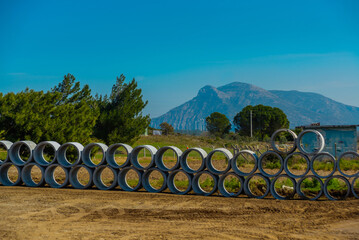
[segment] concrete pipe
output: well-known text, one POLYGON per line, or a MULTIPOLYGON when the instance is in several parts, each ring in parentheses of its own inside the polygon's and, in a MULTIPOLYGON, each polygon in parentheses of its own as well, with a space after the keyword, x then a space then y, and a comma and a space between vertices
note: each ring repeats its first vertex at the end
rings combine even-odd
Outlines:
POLYGON ((321 179, 313 175, 307 175, 298 180, 296 189, 298 194, 302 199, 311 200, 316 200, 320 198, 322 196, 323 192, 323 183, 321 179), (317 195, 316 195, 312 197, 307 196, 302 190, 302 188, 301 186, 305 179, 309 179, 308 178, 316 179, 315 183, 316 182, 320 184, 320 189, 317 195))
POLYGON ((6 152, 6 157, 2 159, 0 159, 0 166, 4 163, 9 161, 9 151, 13 143, 9 141, 5 140, 1 140, 3 141, 0 141, 0 146, 4 148, 6 152))
POLYGON ((324 193, 326 197, 330 200, 342 200, 346 199, 349 195, 351 190, 351 187, 350 183, 347 178, 344 177, 340 175, 336 175, 328 177, 324 183, 324 193), (339 197, 341 198, 336 198, 329 193, 328 189, 328 185, 331 180, 334 179, 336 179, 334 178, 343 180, 346 186, 347 186, 347 190, 344 195, 345 196, 339 197))
MULTIPOLYGON (((336 161, 334 156, 329 153, 325 152, 323 152, 318 154, 314 156, 313 156, 310 162, 310 168, 313 174, 319 178, 323 178, 321 179, 332 177, 336 170, 336 161), (321 157, 328 157, 333 164, 333 169, 329 174, 325 175, 321 175, 315 171, 314 166, 315 161, 321 157)), ((328 164, 328 162, 325 163, 328 164)))
POLYGON ((108 148, 108 146, 104 144, 100 143, 91 143, 87 145, 86 145, 83 150, 82 153, 82 162, 87 166, 91 168, 94 168, 98 166, 103 165, 106 163, 106 152, 108 148), (91 150, 95 147, 99 147, 102 152, 102 158, 100 162, 98 163, 96 163, 92 160, 91 155, 91 150))
POLYGON ((211 195, 217 191, 218 185, 218 176, 211 173, 212 172, 206 171, 202 171, 194 175, 192 182, 192 188, 195 193, 199 195, 207 196, 211 195), (203 189, 200 185, 200 181, 199 183, 200 178, 203 174, 207 174, 213 179, 214 183, 214 185, 211 191, 208 192, 203 189))
POLYGON ((286 200, 294 198, 296 191, 297 184, 294 178, 290 177, 291 176, 284 174, 282 174, 276 177, 271 181, 270 190, 271 193, 274 198, 280 200, 286 200), (283 196, 279 194, 275 187, 275 184, 281 177, 289 179, 291 181, 293 186, 288 186, 282 185, 281 190, 284 192, 290 192, 287 196, 283 196))
POLYGON ((66 187, 69 183, 69 169, 62 166, 62 165, 57 164, 53 164, 49 166, 48 166, 45 171, 45 181, 50 187, 55 188, 61 188, 66 187), (62 169, 63 170, 65 174, 65 178, 63 182, 64 183, 61 183, 57 182, 56 177, 55 179, 54 173, 56 169, 58 167, 62 169))
POLYGON ((309 171, 310 169, 310 161, 308 157, 304 154, 300 152, 295 152, 290 154, 285 158, 284 163, 284 169, 285 171, 290 177, 295 178, 301 178, 305 176, 309 171), (298 175, 291 172, 288 166, 288 163, 293 156, 299 156, 303 158, 306 162, 307 166, 305 172, 299 175, 298 175))
POLYGON ((58 149, 60 146, 60 144, 54 141, 43 141, 36 146, 34 150, 34 159, 36 163, 40 165, 45 167, 55 163, 56 161, 56 153, 58 149), (44 152, 46 146, 50 146, 53 149, 54 153, 54 158, 50 161, 48 161, 45 159, 44 152))
POLYGON ((297 142, 297 146, 298 150, 304 154, 310 155, 314 155, 319 153, 322 152, 325 146, 325 141, 323 136, 319 131, 315 130, 304 130, 298 135, 297 142), (319 146, 314 151, 310 152, 305 150, 301 143, 302 138, 307 134, 309 134, 310 133, 314 133, 316 136, 319 146))
POLYGON ((94 172, 93 175, 93 181, 96 187, 100 190, 109 190, 114 189, 117 185, 117 181, 118 175, 117 170, 116 170, 109 166, 104 165, 100 165, 102 166, 97 167, 94 172), (106 168, 110 170, 112 170, 111 171, 113 175, 113 181, 110 185, 106 185, 103 181, 101 176, 103 172, 106 168))
POLYGON ((118 175, 118 183, 120 187, 122 190, 131 192, 139 190, 142 186, 142 179, 143 171, 137 169, 133 167, 126 167, 122 169, 121 169, 118 175), (138 178, 138 182, 136 186, 132 187, 128 184, 126 177, 129 171, 130 171, 132 170, 137 173, 138 178))
POLYGON ((208 154, 206 158, 206 165, 208 170, 214 174, 218 175, 227 173, 230 170, 231 166, 231 161, 233 157, 232 153, 228 150, 224 148, 219 148, 215 149, 208 154), (213 160, 214 160, 213 158, 216 153, 220 153, 224 155, 225 159, 225 163, 226 167, 223 169, 222 170, 217 168, 218 167, 214 166, 213 160))
POLYGON ((264 198, 269 194, 270 190, 270 179, 263 175, 259 173, 255 173, 255 174, 249 176, 245 179, 244 186, 244 191, 247 196, 251 198, 263 199, 264 198), (250 184, 250 180, 254 177, 259 177, 263 179, 266 185, 266 189, 262 195, 254 195, 256 194, 252 192, 249 185, 250 184))
POLYGON ((170 173, 167 179, 167 185, 170 191, 175 194, 182 195, 187 194, 192 188, 192 181, 193 175, 188 173, 181 169, 178 169, 170 173), (175 183, 175 178, 177 174, 178 174, 181 173, 185 174, 188 180, 188 187, 184 190, 183 191, 179 189, 178 188, 175 183))
POLYGON ((69 173, 69 181, 72 186, 73 187, 77 189, 87 189, 92 187, 93 185, 93 172, 94 170, 85 165, 77 165, 73 167, 72 167, 69 173), (85 169, 87 172, 89 176, 89 180, 88 180, 87 184, 82 184, 79 179, 78 174, 78 173, 81 169, 85 169))
POLYGON ((36 145, 34 142, 30 141, 19 141, 12 144, 9 153, 10 159, 15 165, 19 166, 23 166, 28 163, 32 161, 33 155, 33 150, 35 149, 36 145), (20 151, 23 146, 28 149, 29 153, 29 156, 27 160, 24 160, 22 159, 20 151))
POLYGON ((348 155, 352 155, 356 157, 358 159, 359 159, 359 155, 358 153, 353 151, 348 151, 350 152, 345 152, 339 156, 338 160, 337 161, 337 168, 340 173, 344 176, 349 178, 359 176, 359 171, 355 172, 357 173, 351 174, 346 174, 343 170, 345 169, 341 169, 340 164, 340 163, 344 157, 344 156, 348 155))
POLYGON ((358 181, 359 176, 358 176, 354 178, 352 182, 351 189, 352 187, 352 192, 354 196, 355 197, 359 199, 359 190, 358 188, 358 193, 355 188, 355 183, 357 179, 358 181))
POLYGON ((292 153, 296 150, 297 146, 296 147, 297 141, 297 136, 294 132, 289 129, 279 129, 272 134, 271 139, 271 145, 274 151, 280 154, 288 154, 292 153), (282 133, 284 132, 288 133, 292 136, 293 140, 293 146, 285 151, 280 150, 275 143, 275 138, 276 138, 278 134, 282 133))
POLYGON ((25 185, 29 187, 40 187, 45 185, 45 170, 42 166, 35 163, 29 163, 31 164, 26 164, 22 169, 21 174, 21 178, 25 185), (36 183, 32 177, 32 176, 31 172, 34 167, 36 167, 40 169, 41 173, 41 177, 39 181, 37 182, 36 183))
POLYGON ((154 147, 150 145, 141 145, 136 147, 132 150, 132 151, 130 155, 131 157, 131 162, 133 166, 139 170, 146 170, 151 168, 154 167, 155 163, 155 154, 157 153, 157 149, 154 147), (151 157, 150 163, 146 166, 141 165, 138 158, 141 150, 146 150, 150 153, 151 157))
POLYGON ((283 165, 283 158, 277 152, 271 151, 266 151, 268 152, 264 152, 260 157, 258 163, 258 168, 261 173, 266 177, 275 177, 279 175, 283 170, 284 169, 283 165), (280 167, 277 172, 273 173, 274 174, 268 173, 266 172, 263 167, 263 162, 267 156, 271 155, 278 159, 280 162, 280 167))
POLYGON ((143 173, 142 178, 142 184, 143 186, 146 190, 147 191, 151 193, 158 193, 164 191, 167 187, 167 179, 168 173, 160 170, 161 169, 155 168, 151 168, 149 169, 143 173), (161 187, 157 189, 153 187, 150 183, 149 178, 152 172, 155 172, 153 171, 157 171, 162 175, 163 179, 163 182, 161 187))
POLYGON ((21 173, 21 167, 13 164, 14 163, 8 162, 4 163, 0 166, 0 182, 5 186, 17 186, 22 184, 21 173), (16 181, 12 181, 9 177, 9 170, 11 166, 13 166, 16 168, 18 177, 16 181))
POLYGON ((84 148, 83 145, 77 142, 69 142, 64 144, 59 147, 56 153, 57 162, 64 167, 69 168, 70 168, 77 165, 78 164, 80 164, 81 158, 81 154, 84 148), (77 153, 77 157, 73 163, 70 162, 67 158, 66 154, 67 150, 70 146, 74 147, 75 148, 77 153))
POLYGON ((161 170, 167 172, 175 170, 179 168, 180 166, 180 158, 182 154, 182 151, 178 148, 174 146, 167 146, 159 149, 156 154, 155 159, 156 166, 161 170), (166 151, 167 151, 169 150, 173 151, 174 158, 176 159, 176 163, 171 167, 166 166, 166 165, 163 158, 166 151))
POLYGON ((182 168, 182 169, 188 173, 192 174, 200 172, 204 170, 206 165, 205 160, 207 156, 207 152, 200 148, 190 148, 183 152, 183 153, 180 160, 180 164, 182 168), (188 163, 188 157, 191 152, 196 152, 200 155, 201 159, 201 164, 199 168, 195 169, 191 168, 188 163))
POLYGON ((116 144, 113 144, 107 149, 106 154, 106 160, 108 164, 109 165, 113 168, 116 169, 123 168, 128 166, 131 164, 130 161, 130 155, 132 151, 132 147, 126 144, 118 143, 114 143, 116 144), (122 148, 126 151, 126 155, 127 155, 126 159, 123 164, 118 164, 115 159, 116 157, 116 152, 118 148, 122 148))
POLYGON ((225 197, 236 197, 240 195, 243 192, 244 178, 238 175, 234 172, 227 172, 226 174, 222 175, 219 179, 218 184, 218 188, 221 194, 225 197), (225 180, 228 176, 233 176, 237 178, 240 184, 239 189, 237 192, 230 192, 227 190, 225 180))
POLYGON ((234 157, 231 162, 231 166, 234 172, 240 176, 248 176, 252 174, 257 170, 258 164, 258 157, 255 152, 254 152, 250 150, 241 150, 243 151, 239 151, 234 157), (253 169, 249 172, 245 172, 238 167, 238 158, 242 156, 246 162, 247 161, 249 160, 244 156, 246 155, 253 160, 254 164, 254 165, 253 169))

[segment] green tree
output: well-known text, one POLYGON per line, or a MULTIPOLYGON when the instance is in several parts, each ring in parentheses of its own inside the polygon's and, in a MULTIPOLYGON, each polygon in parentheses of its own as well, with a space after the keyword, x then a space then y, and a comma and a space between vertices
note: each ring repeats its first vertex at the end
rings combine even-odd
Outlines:
POLYGON ((50 129, 52 138, 60 142, 71 141, 76 141, 87 144, 93 134, 95 125, 99 116, 99 109, 94 98, 92 97, 90 88, 86 84, 81 90, 80 83, 75 81, 75 77, 70 74, 64 75, 64 80, 51 90, 54 93, 59 94, 58 101, 55 103, 56 107, 52 115, 52 125, 50 129))
POLYGON ((206 127, 209 132, 214 135, 217 136, 223 137, 226 134, 228 134, 231 128, 231 124, 227 117, 225 115, 218 112, 215 112, 211 114, 206 118, 206 127))
POLYGON ((100 110, 100 116, 96 124, 95 131, 95 137, 103 140, 108 144, 117 142, 128 143, 134 143, 149 125, 150 119, 148 115, 144 116, 142 115, 142 111, 148 102, 142 100, 142 90, 137 88, 137 83, 134 79, 128 83, 125 83, 125 77, 122 73, 121 76, 117 78, 116 83, 113 85, 110 97, 104 96, 97 96, 97 104, 100 110))
POLYGON ((98 115, 98 111, 94 105, 89 87, 86 85, 81 90, 79 82, 75 82, 75 78, 69 73, 60 84, 49 91, 45 92, 26 89, 24 91, 17 93, 0 94, 0 131, 4 131, 4 135, 8 140, 15 141, 27 139, 36 142, 47 140, 53 140, 62 143, 70 141, 77 141, 82 143, 86 143, 92 134, 93 129, 98 115))
POLYGON ((160 124, 160 128, 161 128, 163 134, 166 135, 172 134, 174 131, 174 129, 172 125, 166 122, 164 122, 160 124))
POLYGON ((259 105, 253 106, 249 105, 243 108, 241 112, 237 113, 234 118, 233 123, 235 127, 235 131, 243 135, 250 136, 250 111, 252 111, 252 122, 253 136, 262 139, 266 136, 270 136, 277 130, 281 128, 289 128, 289 122, 284 112, 280 109, 275 107, 273 108, 269 106, 259 105))

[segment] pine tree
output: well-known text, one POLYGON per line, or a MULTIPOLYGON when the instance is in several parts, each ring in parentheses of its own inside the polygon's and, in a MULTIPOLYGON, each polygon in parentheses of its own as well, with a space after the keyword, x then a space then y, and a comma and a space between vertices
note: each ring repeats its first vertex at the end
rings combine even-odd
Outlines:
POLYGON ((121 76, 117 78, 116 83, 113 85, 110 97, 104 96, 97 97, 97 103, 100 109, 100 115, 95 128, 95 136, 103 140, 108 144, 117 142, 128 143, 134 143, 149 125, 150 119, 148 115, 144 116, 142 115, 142 111, 148 102, 142 100, 142 90, 137 88, 137 83, 134 79, 128 83, 125 83, 125 77, 122 73, 121 76))
POLYGON ((64 80, 51 90, 47 92, 30 90, 28 88, 21 92, 17 93, 0 94, 0 131, 4 131, 3 135, 9 140, 13 141, 24 140, 24 139, 36 142, 47 140, 53 140, 62 143, 70 141, 76 141, 86 144, 89 140, 91 135, 99 113, 89 88, 86 84, 81 90, 79 82, 75 82, 75 78, 70 74, 64 76, 64 80))

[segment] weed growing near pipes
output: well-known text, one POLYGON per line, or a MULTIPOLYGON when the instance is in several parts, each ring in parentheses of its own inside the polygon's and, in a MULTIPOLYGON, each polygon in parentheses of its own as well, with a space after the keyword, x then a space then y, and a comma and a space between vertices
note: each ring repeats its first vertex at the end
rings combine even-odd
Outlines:
POLYGON ((224 181, 224 185, 227 191, 230 192, 238 192, 240 190, 241 184, 238 178, 233 178, 229 180, 226 180, 224 181))
POLYGON ((351 170, 355 170, 355 171, 359 170, 359 159, 350 159, 352 160, 341 159, 339 165, 340 163, 340 166, 341 170, 346 171, 351 170))

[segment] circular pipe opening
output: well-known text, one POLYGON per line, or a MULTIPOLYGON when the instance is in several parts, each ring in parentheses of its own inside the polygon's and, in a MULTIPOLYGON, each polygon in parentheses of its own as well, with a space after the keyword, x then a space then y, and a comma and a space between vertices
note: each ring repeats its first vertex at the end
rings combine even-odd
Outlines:
POLYGON ((157 168, 151 168, 144 172, 142 176, 142 184, 145 189, 149 192, 154 193, 158 193, 164 191, 167 187, 167 173, 162 171, 157 168))
POLYGON ((141 188, 142 184, 141 179, 142 181, 142 177, 143 171, 137 170, 136 168, 132 167, 126 167, 121 170, 120 171, 118 175, 118 183, 121 189, 123 189, 125 191, 130 191, 130 192, 139 190, 141 188))
POLYGON ((323 192, 323 183, 321 179, 313 175, 309 175, 302 177, 297 183, 297 192, 300 197, 307 200, 316 200, 320 198, 322 196, 323 192))
POLYGON ((325 145, 325 141, 323 136, 319 131, 315 130, 304 130, 298 135, 297 142, 297 146, 298 150, 304 154, 310 155, 314 155, 319 153, 323 150, 325 145))
POLYGON ((156 165, 160 170, 165 171, 172 171, 178 169, 180 165, 180 158, 182 154, 182 152, 179 148, 172 146, 167 146, 161 148, 157 151, 155 161, 156 165))
POLYGON ((293 199, 296 192, 296 183, 295 179, 285 174, 281 174, 273 179, 270 186, 270 191, 273 197, 279 200, 282 200, 293 199))
POLYGON ((81 157, 81 153, 84 148, 82 144, 75 142, 69 142, 64 144, 59 147, 56 153, 56 155, 58 163, 64 167, 69 168, 75 166, 80 163, 81 157))
POLYGON ((218 188, 221 194, 226 197, 235 197, 241 194, 243 190, 243 188, 244 178, 240 176, 233 172, 230 172, 223 175, 219 178, 218 184, 218 188))
POLYGON ((60 146, 60 144, 56 142, 52 141, 45 141, 40 143, 35 147, 34 152, 34 159, 36 163, 42 166, 49 166, 50 164, 54 164, 56 161, 56 152, 60 146))
POLYGON ((188 173, 192 174, 200 172, 204 169, 206 164, 205 161, 207 154, 203 149, 199 148, 190 148, 183 152, 183 153, 180 160, 180 164, 183 170, 187 172, 188 173))
POLYGON ((270 182, 269 178, 266 177, 259 173, 255 173, 255 174, 248 176, 245 180, 244 184, 244 188, 245 194, 249 197, 253 198, 262 199, 266 197, 269 194, 270 190, 270 182))
POLYGON ((93 181, 96 186, 99 190, 109 190, 114 189, 117 185, 117 180, 118 176, 117 171, 109 166, 104 165, 100 165, 102 166, 97 167, 93 174, 93 181))
POLYGON ((354 197, 359 198, 359 177, 355 177, 352 182, 352 192, 354 196, 354 197))
POLYGON ((5 186, 15 186, 20 185, 22 184, 21 175, 21 169, 20 167, 13 164, 14 163, 7 162, 5 163, 3 163, 0 167, 0 182, 5 186))
POLYGON ((283 158, 277 153, 273 151, 267 151, 260 156, 258 164, 258 168, 259 170, 264 176, 269 177, 275 177, 279 175, 283 170, 283 158))
POLYGON ((344 177, 340 175, 335 175, 328 178, 327 179, 324 184, 324 193, 326 197, 330 200, 342 200, 346 199, 349 195, 351 189, 349 181, 344 177))
POLYGON ((109 165, 113 168, 117 169, 129 166, 130 164, 130 155, 132 151, 132 147, 126 144, 119 143, 115 143, 108 148, 106 154, 106 160, 109 165))
POLYGON ((294 132, 288 129, 279 129, 272 134, 271 139, 271 145, 274 151, 280 154, 289 154, 295 151, 296 150, 296 146, 297 136, 294 132))
POLYGON ((45 171, 43 167, 39 165, 34 163, 29 163, 31 164, 27 164, 22 168, 21 175, 22 181, 24 182, 26 186, 31 187, 39 187, 44 185, 45 183, 45 171))
POLYGON ((231 162, 231 165, 234 172, 241 176, 248 176, 252 174, 257 170, 258 164, 258 158, 254 151, 247 150, 243 150, 238 153, 237 153, 231 162))
POLYGON ((77 189, 87 189, 92 187, 93 185, 93 170, 90 168, 84 165, 79 165, 72 167, 69 174, 69 181, 72 186, 77 189))
POLYGON ((203 171, 198 173, 193 177, 192 184, 192 188, 195 193, 199 195, 207 196, 211 195, 217 191, 218 183, 218 176, 215 175, 208 171, 203 171))
POLYGON ((309 172, 310 168, 310 161, 308 157, 302 153, 300 152, 297 152, 290 154, 285 158, 284 163, 284 169, 285 171, 290 177, 295 178, 299 178, 303 177, 309 172))
POLYGON ((351 152, 346 152, 341 155, 337 161, 337 167, 339 172, 344 176, 349 178, 359 176, 359 154, 356 152, 351 152))
POLYGON ((149 169, 155 165, 155 155, 157 151, 158 150, 154 147, 150 145, 142 145, 134 148, 131 153, 131 162, 133 166, 139 170, 144 170, 149 169))
POLYGON ((177 169, 169 174, 167 181, 167 185, 169 189, 172 193, 182 195, 187 194, 190 190, 191 192, 192 184, 192 180, 193 176, 190 174, 181 169, 177 169))
POLYGON ((0 165, 2 165, 4 163, 9 161, 9 151, 13 143, 9 141, 5 140, 1 140, 3 141, 0 141, 0 165))
POLYGON ((55 164, 48 166, 45 171, 45 181, 50 187, 55 188, 62 188, 68 185, 69 181, 69 170, 66 168, 58 164, 55 164))
POLYGON ((86 145, 82 152, 82 160, 85 165, 91 168, 94 168, 100 165, 103 165, 106 161, 106 152, 108 148, 107 145, 100 143, 91 143, 87 145, 86 145))
POLYGON ((31 162, 33 155, 33 150, 35 149, 36 145, 34 142, 30 141, 19 141, 12 144, 9 154, 10 159, 15 165, 19 166, 23 166, 27 163, 31 162))
POLYGON ((310 164, 310 168, 313 174, 318 177, 321 178, 326 178, 330 177, 335 173, 336 169, 336 161, 333 155, 329 153, 323 152, 316 155, 311 159, 310 164))
POLYGON ((224 148, 219 148, 210 152, 206 158, 206 165, 209 171, 216 175, 224 174, 230 170, 231 166, 231 160, 233 157, 232 153, 228 150, 224 148))

